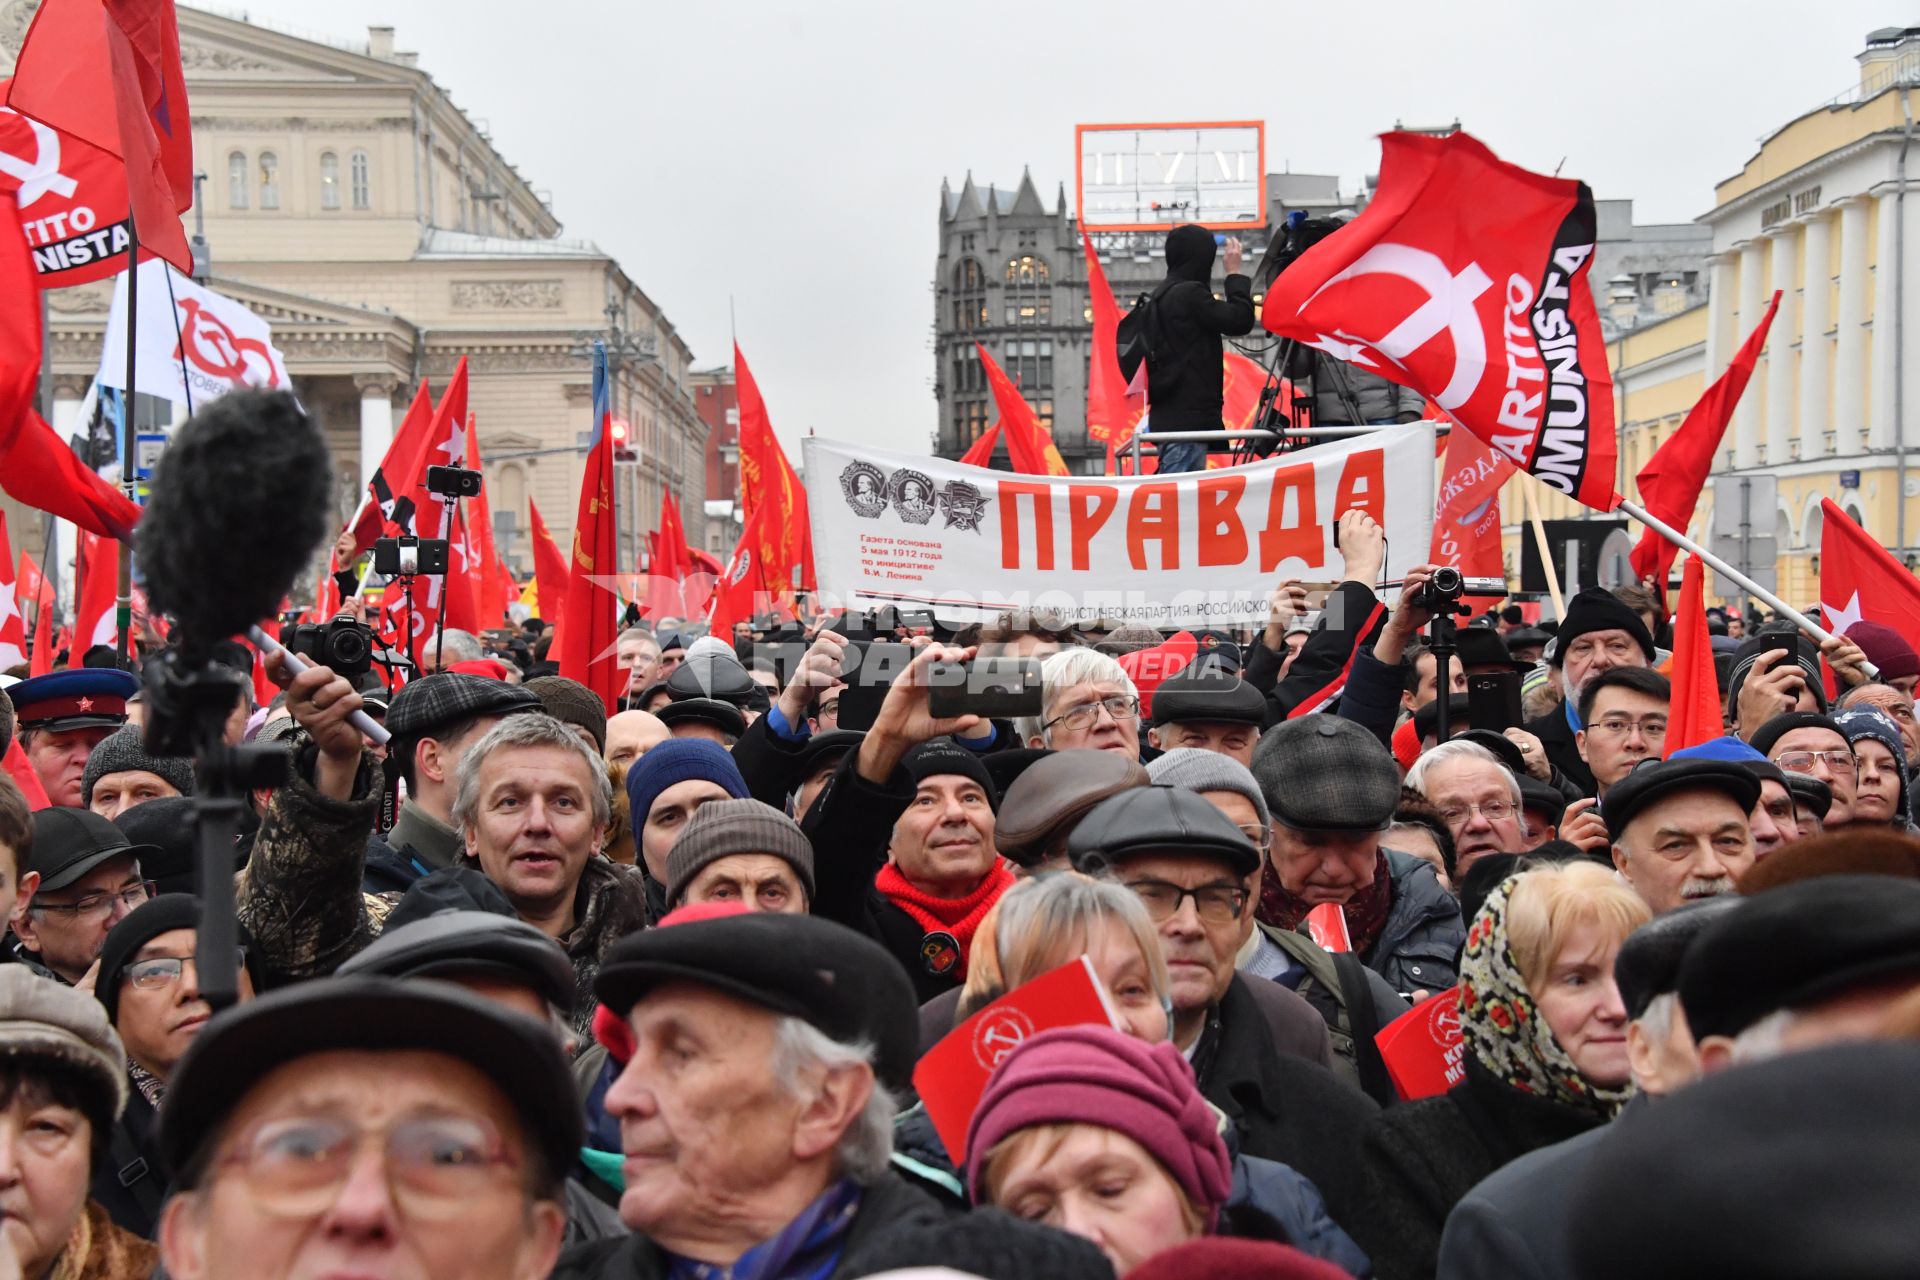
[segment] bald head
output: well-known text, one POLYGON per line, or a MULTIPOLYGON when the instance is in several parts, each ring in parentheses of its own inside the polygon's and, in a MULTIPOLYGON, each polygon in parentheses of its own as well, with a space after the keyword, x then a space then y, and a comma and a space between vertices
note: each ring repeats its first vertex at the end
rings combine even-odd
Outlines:
POLYGON ((628 710, 616 714, 607 721, 606 760, 624 771, 655 745, 671 736, 667 725, 649 711, 628 710))

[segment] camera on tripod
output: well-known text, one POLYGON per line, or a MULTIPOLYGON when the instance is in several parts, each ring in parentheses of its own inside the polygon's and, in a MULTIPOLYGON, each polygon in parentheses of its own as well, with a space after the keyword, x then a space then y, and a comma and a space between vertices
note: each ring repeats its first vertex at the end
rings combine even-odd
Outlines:
POLYGON ((1447 605, 1454 612, 1462 612, 1459 602, 1463 596, 1503 596, 1508 593, 1504 579, 1489 577, 1471 577, 1462 575, 1457 568, 1441 567, 1435 570, 1425 586, 1407 595, 1404 602, 1409 607, 1436 611, 1447 605))
POLYGON ((445 498, 463 499, 479 497, 482 487, 482 475, 480 471, 458 467, 433 465, 426 469, 426 489, 445 498))
POLYGON ((374 543, 374 571, 386 577, 409 577, 419 575, 444 575, 449 571, 450 545, 447 539, 423 539, 408 535, 395 538, 381 538, 374 543))
POLYGON ((372 629, 344 612, 325 622, 296 625, 282 642, 287 649, 315 664, 324 666, 354 682, 372 670, 374 639, 372 629))

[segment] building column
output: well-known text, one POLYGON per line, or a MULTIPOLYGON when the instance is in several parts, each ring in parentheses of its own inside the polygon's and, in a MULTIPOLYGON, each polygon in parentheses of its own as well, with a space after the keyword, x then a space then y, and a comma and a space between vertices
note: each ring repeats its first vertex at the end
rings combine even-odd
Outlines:
POLYGON ((1705 357, 1705 377, 1708 384, 1719 376, 1729 361, 1738 341, 1733 329, 1734 314, 1737 303, 1739 254, 1734 251, 1720 251, 1709 256, 1709 310, 1705 357))
POLYGON ((1895 388, 1899 359, 1895 344, 1897 330, 1895 268, 1899 206, 1891 191, 1877 197, 1878 239, 1874 277, 1874 318, 1871 344, 1872 356, 1872 395, 1868 445, 1871 450, 1891 450, 1896 439, 1895 418, 1895 388))
POLYGON ((1868 278, 1867 253, 1869 197, 1855 195, 1840 202, 1840 262, 1837 331, 1834 353, 1833 427, 1835 456, 1851 456, 1861 452, 1866 428, 1868 321, 1867 304, 1868 278))
MULTIPOLYGON (((1779 310, 1771 327, 1767 347, 1765 462, 1775 467, 1790 461, 1794 406, 1794 362, 1793 341, 1797 296, 1797 233, 1792 223, 1775 227, 1767 237, 1771 248, 1771 281, 1773 290, 1780 294, 1779 310)), ((1763 309, 1757 307, 1750 322, 1743 317, 1743 323, 1757 323, 1763 309)))
MULTIPOLYGON (((1752 329, 1763 309, 1761 294, 1764 240, 1747 241, 1738 247, 1740 256, 1738 326, 1743 335, 1752 329)), ((1761 396, 1754 394, 1756 389, 1750 385, 1748 393, 1741 398, 1735 412, 1735 467, 1747 469, 1758 465, 1761 445, 1761 396)), ((1765 391, 1765 381, 1758 390, 1765 391)))
POLYGON ((1830 349, 1827 331, 1831 324, 1831 219, 1824 209, 1808 217, 1804 222, 1801 315, 1802 335, 1800 347, 1798 407, 1800 458, 1809 459, 1828 455, 1826 436, 1832 430, 1830 414, 1830 349))
POLYGON ((355 384, 361 395, 360 430, 359 446, 361 483, 363 488, 370 483, 392 440, 393 434, 392 396, 399 384, 398 377, 383 373, 355 374, 355 384))

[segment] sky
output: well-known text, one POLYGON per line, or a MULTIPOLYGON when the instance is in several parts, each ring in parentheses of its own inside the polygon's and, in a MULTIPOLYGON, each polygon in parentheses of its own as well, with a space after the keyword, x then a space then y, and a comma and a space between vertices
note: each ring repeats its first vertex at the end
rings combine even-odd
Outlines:
POLYGON ((496 145, 535 188, 549 190, 566 235, 590 238, 612 253, 677 326, 703 367, 729 362, 731 322, 790 451, 809 433, 924 454, 935 426, 932 287, 941 178, 1014 186, 1027 166, 1047 203, 1071 176, 1076 123, 1264 119, 1269 170, 1339 174, 1347 191, 1378 164, 1378 132, 1458 121, 1508 161, 1587 180, 1599 198, 1633 198, 1637 222, 1686 221, 1711 208, 1713 184, 1738 172, 1769 132, 1854 86, 1865 33, 1908 17, 1891 4, 1613 0, 1583 5, 1481 1, 1208 5, 1016 0, 850 2, 499 0, 247 0, 247 16, 304 33, 363 40, 367 24, 387 25, 459 106, 486 122, 496 145))

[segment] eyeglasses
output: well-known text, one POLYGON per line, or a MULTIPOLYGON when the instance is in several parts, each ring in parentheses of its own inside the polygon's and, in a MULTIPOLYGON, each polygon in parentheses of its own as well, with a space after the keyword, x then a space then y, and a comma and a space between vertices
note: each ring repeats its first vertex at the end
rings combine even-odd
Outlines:
MULTIPOLYGON (((186 965, 195 963, 194 957, 158 957, 130 964, 122 973, 122 982, 139 989, 150 990, 170 986, 181 979, 186 965)), ((237 965, 244 966, 247 954, 244 948, 236 949, 237 965)))
POLYGON ((1257 849, 1264 853, 1270 850, 1272 838, 1271 827, 1261 824, 1237 824, 1240 830, 1257 849))
POLYGON ((1070 731, 1080 731, 1091 727, 1097 720, 1100 711, 1104 708, 1115 722, 1137 719, 1140 711, 1140 704, 1138 698, 1128 695, 1115 695, 1075 707, 1055 719, 1043 723, 1043 730, 1064 724, 1070 731))
POLYGON ((108 915, 116 902, 130 909, 141 905, 151 896, 153 887, 151 882, 143 882, 112 893, 97 893, 87 895, 72 903, 54 903, 41 901, 36 898, 30 905, 30 911, 64 914, 79 920, 89 920, 108 915))
POLYGON ((500 1171, 516 1166, 495 1126, 480 1117, 432 1115, 407 1118, 386 1129, 363 1129, 346 1120, 329 1116, 300 1116, 264 1121, 243 1136, 221 1165, 245 1169, 248 1190, 265 1209, 289 1218, 311 1218, 328 1209, 344 1185, 362 1148, 372 1141, 382 1145, 386 1175, 396 1199, 406 1211, 428 1218, 470 1211, 472 1198, 488 1190, 500 1171))
POLYGON ((1853 775, 1857 768, 1855 758, 1851 751, 1835 750, 1820 751, 1796 751, 1784 753, 1774 761, 1784 771, 1796 773, 1810 773, 1817 762, 1825 762, 1832 773, 1853 775))
POLYGON ((1597 732, 1609 737, 1624 738, 1637 729, 1645 740, 1652 741, 1663 740, 1668 730, 1669 721, 1665 718, 1653 717, 1637 721, 1625 718, 1610 717, 1588 725, 1589 734, 1597 732))
POLYGON ((1516 814, 1516 807, 1507 801, 1495 799, 1484 803, 1448 806, 1438 811, 1440 819, 1450 828, 1463 826, 1475 811, 1489 822, 1500 822, 1516 814))
POLYGON ((1237 922, 1250 895, 1244 888, 1228 885, 1211 885, 1190 889, 1160 880, 1140 880, 1127 883, 1126 887, 1139 897, 1153 922, 1161 923, 1178 914, 1185 899, 1192 897, 1197 917, 1205 924, 1222 925, 1237 922))

